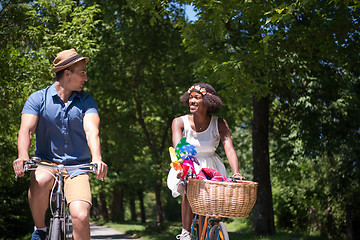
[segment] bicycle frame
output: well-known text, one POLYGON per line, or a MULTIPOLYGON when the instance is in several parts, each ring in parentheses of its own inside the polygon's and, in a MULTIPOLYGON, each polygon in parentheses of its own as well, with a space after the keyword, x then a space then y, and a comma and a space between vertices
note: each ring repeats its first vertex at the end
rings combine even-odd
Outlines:
MULTIPOLYGON (((55 193, 55 212, 53 212, 52 213, 53 217, 51 220, 54 222, 55 217, 56 218, 60 220, 56 221, 61 224, 62 228, 61 229, 63 230, 62 233, 64 239, 67 239, 66 222, 67 219, 65 215, 65 208, 66 210, 63 188, 63 177, 62 172, 64 169, 64 165, 58 165, 58 169, 59 171, 55 174, 57 180, 54 184, 54 188, 55 187, 57 183, 57 189, 55 193)), ((54 229, 50 228, 54 226, 51 223, 49 231, 50 235, 53 230, 54 229)), ((53 191, 50 195, 50 199, 52 199, 53 193, 53 191)), ((51 204, 51 200, 50 202, 50 207, 51 211, 52 211, 51 204)), ((71 237, 73 236, 69 236, 69 238, 71 237)))
POLYGON ((209 236, 210 228, 212 227, 212 223, 214 220, 213 218, 206 216, 195 214, 191 229, 192 229, 195 227, 196 223, 198 223, 199 229, 198 234, 199 232, 199 239, 204 239, 205 235, 206 236, 206 240, 209 240, 209 236))
POLYGON ((57 190, 55 194, 56 194, 56 208, 54 215, 53 213, 53 217, 60 217, 61 213, 61 205, 63 198, 63 191, 62 193, 63 185, 63 181, 62 172, 64 168, 64 166, 63 165, 59 165, 59 171, 57 174, 57 190))
MULTIPOLYGON (((191 234, 195 233, 195 239, 202 240, 214 240, 212 239, 229 240, 228 233, 224 224, 221 220, 220 218, 205 216, 194 214, 194 216, 191 227, 191 234), (199 229, 194 229, 197 228, 199 229)), ((192 175, 188 173, 187 177, 184 180, 185 184, 187 184, 188 177, 192 175)))
POLYGON ((223 222, 217 218, 195 214, 194 217, 191 228, 191 233, 194 234, 193 237, 198 240, 227 240, 229 239, 227 231, 225 226, 223 222))
MULTIPOLYGON (((198 240, 204 240, 205 236, 206 236, 206 240, 210 240, 215 239, 211 236, 209 235, 215 234, 217 240, 219 239, 222 240, 227 240, 229 239, 227 231, 225 226, 223 222, 214 217, 204 216, 196 214, 194 214, 194 217, 191 226, 190 232, 193 234, 197 224, 199 229, 196 231, 198 236, 197 237, 198 240)), ((183 180, 185 185, 187 185, 188 179, 189 177, 193 177, 193 173, 187 173, 187 176, 183 180)), ((241 179, 234 178, 230 178, 235 181, 241 179)))

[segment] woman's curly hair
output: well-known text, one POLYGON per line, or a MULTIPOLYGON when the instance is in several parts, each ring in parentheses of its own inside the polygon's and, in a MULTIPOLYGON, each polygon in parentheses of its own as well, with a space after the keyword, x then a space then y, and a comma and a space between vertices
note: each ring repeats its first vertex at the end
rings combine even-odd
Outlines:
POLYGON ((215 114, 219 112, 220 108, 223 104, 221 99, 220 98, 217 94, 216 90, 210 85, 206 83, 196 83, 187 91, 181 96, 180 100, 184 105, 188 107, 189 105, 189 101, 191 92, 197 92, 201 94, 202 94, 203 98, 204 104, 207 108, 207 112, 210 114, 215 114))

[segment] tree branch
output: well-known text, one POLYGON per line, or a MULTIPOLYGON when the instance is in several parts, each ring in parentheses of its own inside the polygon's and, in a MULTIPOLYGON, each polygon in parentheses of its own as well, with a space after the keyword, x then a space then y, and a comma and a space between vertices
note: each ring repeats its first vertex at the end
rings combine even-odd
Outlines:
MULTIPOLYGON (((139 98, 138 97, 137 91, 138 87, 139 72, 139 68, 136 69, 136 74, 133 83, 134 84, 132 88, 132 94, 135 102, 137 114, 137 118, 138 122, 141 127, 142 128, 147 140, 149 146, 153 153, 156 157, 159 157, 159 153, 157 151, 156 145, 152 139, 145 122, 142 107, 141 102, 139 98)), ((138 64, 138 66, 141 66, 143 64, 138 64)))

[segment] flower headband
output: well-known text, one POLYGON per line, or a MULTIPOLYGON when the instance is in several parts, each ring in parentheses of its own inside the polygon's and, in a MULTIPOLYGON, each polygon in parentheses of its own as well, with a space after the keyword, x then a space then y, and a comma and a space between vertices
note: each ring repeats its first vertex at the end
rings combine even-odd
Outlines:
POLYGON ((199 85, 195 85, 195 86, 190 87, 187 92, 190 94, 193 90, 200 92, 203 96, 207 94, 209 95, 213 95, 212 94, 207 92, 205 88, 200 87, 199 85))

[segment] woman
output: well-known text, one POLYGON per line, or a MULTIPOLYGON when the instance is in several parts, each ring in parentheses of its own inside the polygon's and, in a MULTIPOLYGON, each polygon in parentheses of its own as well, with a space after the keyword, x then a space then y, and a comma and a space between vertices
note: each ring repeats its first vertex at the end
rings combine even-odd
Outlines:
MULTIPOLYGON (((172 125, 172 138, 174 149, 182 137, 186 137, 187 142, 195 146, 197 152, 196 157, 201 165, 194 164, 197 173, 202 168, 210 168, 215 169, 227 178, 227 173, 224 165, 221 159, 215 152, 220 140, 222 141, 228 161, 234 173, 233 176, 241 179, 245 179, 239 172, 238 159, 234 149, 228 126, 225 120, 212 115, 217 113, 222 105, 222 101, 217 95, 216 91, 211 85, 204 83, 197 83, 181 96, 181 102, 190 108, 190 114, 183 116, 174 119, 172 125)), ((182 222, 183 226, 182 233, 176 239, 191 239, 190 233, 193 214, 185 193, 182 202, 182 222)), ((168 180, 175 177, 176 174, 173 170, 169 172, 168 180)), ((176 196, 174 193, 174 187, 172 187, 173 195, 176 196)), ((177 177, 182 175, 178 172, 177 177)))

